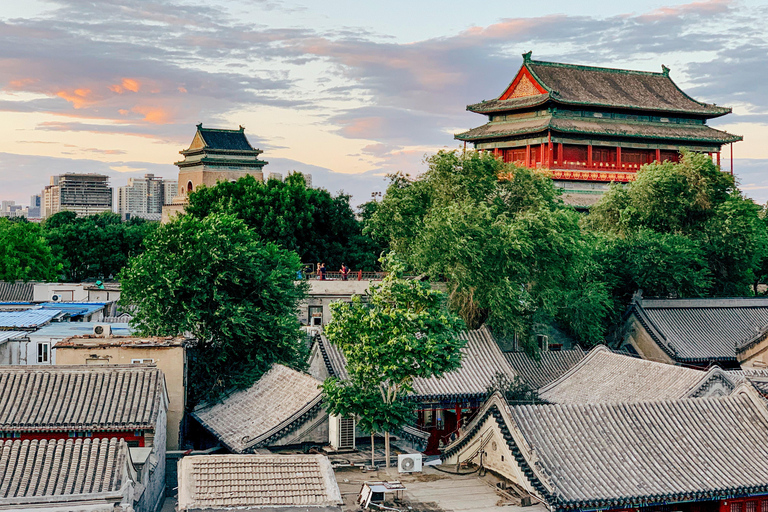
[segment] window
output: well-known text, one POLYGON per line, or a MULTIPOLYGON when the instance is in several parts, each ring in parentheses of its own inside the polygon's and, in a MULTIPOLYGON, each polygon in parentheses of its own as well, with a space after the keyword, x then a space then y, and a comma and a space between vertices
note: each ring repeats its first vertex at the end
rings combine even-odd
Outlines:
POLYGON ((745 505, 745 512, 758 512, 757 508, 757 502, 755 501, 747 501, 745 505))
POLYGON ((730 512, 743 512, 743 504, 741 503, 731 503, 730 506, 730 512))
POLYGON ((131 362, 131 364, 150 364, 154 363, 154 359, 132 359, 131 362))
POLYGON ((308 311, 309 321, 310 325, 317 326, 321 326, 323 323, 323 306, 309 306, 308 311))
POLYGON ((49 343, 37 343, 37 363, 49 363, 49 343))

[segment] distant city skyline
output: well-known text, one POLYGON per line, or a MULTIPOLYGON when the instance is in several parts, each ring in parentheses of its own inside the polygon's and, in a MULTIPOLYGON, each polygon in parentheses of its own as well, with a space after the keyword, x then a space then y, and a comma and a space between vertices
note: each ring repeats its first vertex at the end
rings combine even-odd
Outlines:
MULTIPOLYGON (((210 127, 233 128, 244 125, 254 146, 263 150, 267 173, 310 172, 316 186, 352 193, 357 204, 386 187, 385 174, 398 171, 414 174, 424 171, 423 156, 443 148, 459 148, 452 135, 477 125, 482 119, 465 111, 465 105, 498 96, 523 62, 519 54, 532 50, 535 59, 655 71, 667 64, 675 81, 695 99, 733 107, 734 112, 711 125, 745 137, 735 148, 735 173, 746 193, 760 202, 768 200, 768 93, 768 32, 761 26, 768 10, 761 2, 716 0, 675 4, 643 0, 632 4, 554 1, 543 5, 489 1, 481 7, 461 2, 391 2, 384 6, 332 1, 316 2, 257 0, 247 3, 225 0, 202 2, 159 1, 139 7, 116 0, 96 4, 83 0, 30 1, 4 8, 0 23, 0 171, 2 199, 24 204, 48 182, 49 176, 69 172, 95 172, 109 175, 114 189, 149 172, 172 180, 177 174, 174 164, 200 121, 210 127)), ((722 165, 731 165, 727 152, 722 165)))

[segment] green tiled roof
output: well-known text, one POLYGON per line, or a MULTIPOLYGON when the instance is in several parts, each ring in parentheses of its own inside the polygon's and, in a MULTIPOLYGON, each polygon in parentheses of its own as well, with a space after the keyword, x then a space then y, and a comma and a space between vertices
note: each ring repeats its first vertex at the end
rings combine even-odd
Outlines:
POLYGON ((742 137, 718 130, 705 125, 695 125, 604 119, 580 119, 549 117, 542 117, 514 122, 491 122, 484 125, 456 135, 456 139, 464 141, 476 141, 501 138, 531 133, 537 133, 548 129, 557 132, 575 134, 678 141, 689 142, 702 142, 724 144, 742 140, 742 137))

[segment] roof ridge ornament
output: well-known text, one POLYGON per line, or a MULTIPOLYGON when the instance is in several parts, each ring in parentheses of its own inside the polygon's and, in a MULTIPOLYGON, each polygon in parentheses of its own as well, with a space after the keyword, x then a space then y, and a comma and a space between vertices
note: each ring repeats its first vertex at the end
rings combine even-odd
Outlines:
POLYGON ((199 129, 202 129, 203 125, 202 121, 201 123, 200 123, 195 126, 199 129))
POLYGON ((531 62, 532 58, 532 51, 528 51, 527 53, 523 53, 522 56, 525 63, 530 62, 531 62))
POLYGON ((669 77, 670 68, 662 64, 662 72, 663 76, 668 77, 669 77))

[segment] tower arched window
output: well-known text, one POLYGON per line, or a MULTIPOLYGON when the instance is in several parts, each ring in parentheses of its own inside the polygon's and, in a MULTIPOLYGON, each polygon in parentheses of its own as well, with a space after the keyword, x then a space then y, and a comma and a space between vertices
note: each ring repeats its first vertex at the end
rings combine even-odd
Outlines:
POLYGON ((193 191, 193 185, 191 181, 188 181, 187 188, 187 192, 189 193, 193 191))

